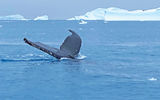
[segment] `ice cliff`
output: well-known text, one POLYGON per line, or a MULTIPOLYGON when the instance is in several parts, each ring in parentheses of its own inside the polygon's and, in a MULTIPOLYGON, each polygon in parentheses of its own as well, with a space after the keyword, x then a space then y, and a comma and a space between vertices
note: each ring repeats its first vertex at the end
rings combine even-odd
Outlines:
POLYGON ((130 11, 123 9, 112 7, 110 8, 106 8, 108 9, 102 8, 98 8, 92 11, 88 12, 84 15, 78 16, 72 17, 74 18, 70 18, 67 20, 106 20, 111 21, 132 20, 134 21, 139 20, 145 21, 146 20, 160 20, 160 8, 145 10, 138 10, 130 11))

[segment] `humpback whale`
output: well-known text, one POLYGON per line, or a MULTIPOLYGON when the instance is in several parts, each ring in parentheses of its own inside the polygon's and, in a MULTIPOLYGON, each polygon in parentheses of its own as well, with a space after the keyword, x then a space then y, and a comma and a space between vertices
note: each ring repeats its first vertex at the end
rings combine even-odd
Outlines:
POLYGON ((80 37, 77 33, 72 30, 70 30, 68 31, 72 33, 72 35, 70 35, 66 38, 58 50, 58 48, 51 47, 40 42, 33 42, 29 40, 26 38, 24 38, 25 43, 29 44, 29 45, 34 47, 46 53, 47 53, 52 56, 58 59, 60 59, 64 57, 74 59, 77 57, 80 50, 82 41, 80 37))

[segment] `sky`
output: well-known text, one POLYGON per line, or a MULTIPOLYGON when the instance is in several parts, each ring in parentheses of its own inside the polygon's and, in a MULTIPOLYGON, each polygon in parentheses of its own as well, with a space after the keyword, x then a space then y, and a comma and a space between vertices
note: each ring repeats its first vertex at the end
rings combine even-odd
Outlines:
POLYGON ((12 15, 19 14, 25 17, 26 18, 30 18, 28 19, 34 18, 38 16, 44 15, 48 15, 49 17, 49 19, 56 19, 54 20, 67 19, 76 16, 85 14, 85 13, 95 9, 98 8, 103 8, 116 7, 129 10, 135 10, 139 9, 144 10, 156 8, 160 7, 160 0, 0 0, 0 16, 12 15))

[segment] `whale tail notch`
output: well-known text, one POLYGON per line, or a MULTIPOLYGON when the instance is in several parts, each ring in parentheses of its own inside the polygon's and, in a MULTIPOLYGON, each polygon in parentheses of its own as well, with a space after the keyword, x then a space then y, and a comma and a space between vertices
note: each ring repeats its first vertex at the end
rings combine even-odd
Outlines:
POLYGON ((60 47, 60 49, 54 48, 39 42, 33 42, 25 38, 24 39, 25 43, 29 44, 29 45, 34 47, 44 52, 49 54, 49 55, 53 56, 58 59, 62 58, 63 57, 71 58, 74 59, 78 54, 80 50, 82 41, 79 35, 73 31, 72 30, 68 30, 73 34, 69 36, 68 36, 64 41, 60 47))

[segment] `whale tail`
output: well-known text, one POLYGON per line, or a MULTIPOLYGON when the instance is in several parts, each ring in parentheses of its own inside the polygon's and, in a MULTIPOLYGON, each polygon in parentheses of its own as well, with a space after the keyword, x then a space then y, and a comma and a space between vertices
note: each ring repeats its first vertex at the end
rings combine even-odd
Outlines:
POLYGON ((68 36, 64 41, 60 47, 60 49, 54 48, 39 42, 33 42, 25 38, 24 39, 25 43, 29 44, 29 45, 34 47, 44 52, 49 54, 49 55, 53 56, 58 59, 62 58, 63 57, 71 58, 74 59, 78 54, 80 50, 82 41, 79 35, 73 31, 72 30, 68 30, 73 34, 69 36, 68 36))
POLYGON ((73 35, 68 36, 64 41, 60 47, 60 50, 68 53, 69 55, 74 56, 78 54, 80 50, 82 41, 79 35, 74 32, 75 31, 69 30, 72 34, 73 35))

